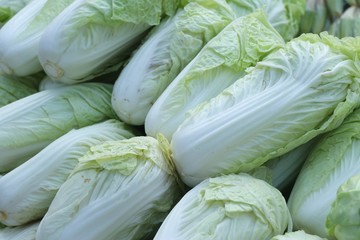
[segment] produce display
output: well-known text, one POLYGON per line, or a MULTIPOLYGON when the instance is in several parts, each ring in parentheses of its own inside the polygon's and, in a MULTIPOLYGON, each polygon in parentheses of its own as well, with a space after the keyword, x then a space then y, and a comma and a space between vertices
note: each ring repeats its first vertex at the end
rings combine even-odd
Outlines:
POLYGON ((0 240, 232 240, 360 240, 360 1, 352 0, 13 0, 0 0, 0 240))

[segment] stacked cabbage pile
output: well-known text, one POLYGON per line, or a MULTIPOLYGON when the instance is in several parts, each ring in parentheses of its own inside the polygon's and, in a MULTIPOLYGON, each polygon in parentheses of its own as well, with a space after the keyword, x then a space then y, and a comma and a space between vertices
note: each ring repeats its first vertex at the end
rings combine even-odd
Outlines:
POLYGON ((255 0, 58 0, 0 1, 0 239, 53 240, 84 239, 93 240, 144 239, 170 240, 237 239, 255 240, 316 239, 359 240, 360 233, 360 36, 359 2, 355 1, 255 0))

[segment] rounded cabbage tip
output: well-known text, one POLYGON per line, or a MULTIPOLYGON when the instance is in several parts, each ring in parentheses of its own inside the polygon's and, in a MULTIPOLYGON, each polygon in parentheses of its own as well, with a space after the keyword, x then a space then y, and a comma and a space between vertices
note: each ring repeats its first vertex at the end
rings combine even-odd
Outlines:
POLYGON ((233 174, 210 178, 207 186, 201 190, 200 195, 201 193, 203 199, 208 202, 220 201, 224 202, 224 207, 228 216, 238 216, 238 214, 244 211, 244 207, 249 208, 260 221, 268 223, 274 231, 275 234, 281 234, 287 229, 292 230, 292 221, 283 195, 275 188, 263 180, 251 176, 245 173, 241 173, 239 174, 233 174))

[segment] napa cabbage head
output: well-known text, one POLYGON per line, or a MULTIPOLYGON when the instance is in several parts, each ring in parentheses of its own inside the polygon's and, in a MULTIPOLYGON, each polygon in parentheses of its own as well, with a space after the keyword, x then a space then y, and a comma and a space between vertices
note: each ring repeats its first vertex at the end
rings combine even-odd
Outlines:
POLYGON ((246 75, 240 78, 214 98, 197 106, 187 113, 188 116, 173 135, 171 140, 175 162, 179 172, 185 182, 193 185, 211 176, 222 174, 250 171, 271 159, 280 156, 318 136, 339 126, 342 122, 360 103, 359 70, 359 62, 354 58, 359 52, 351 48, 347 49, 346 44, 342 39, 334 38, 337 44, 328 45, 321 41, 316 42, 300 39, 294 39, 287 43, 286 47, 274 51, 253 67, 248 69, 246 75), (336 48, 340 43, 344 43, 341 48, 336 48), (353 53, 349 54, 350 49, 353 53))
POLYGON ((46 73, 54 80, 66 83, 76 83, 86 81, 92 79, 97 76, 113 71, 118 70, 125 60, 151 27, 160 23, 160 19, 165 16, 174 14, 179 5, 177 0, 164 1, 158 0, 154 1, 144 0, 137 1, 123 0, 118 1, 106 0, 76 0, 52 21, 41 36, 39 48, 39 60, 46 73))
POLYGON ((131 124, 142 125, 149 110, 159 96, 186 65, 191 61, 207 42, 211 39, 235 18, 235 14, 225 0, 199 0, 191 2, 177 12, 175 16, 166 18, 148 34, 144 42, 135 52, 120 74, 115 84, 113 93, 112 102, 114 108, 120 119, 131 124))
POLYGON ((169 239, 178 240, 186 239, 190 240, 213 239, 225 240, 228 239, 248 239, 246 240, 268 239, 279 234, 283 234, 287 230, 291 231, 292 227, 291 218, 284 198, 278 190, 264 181, 243 173, 236 175, 231 174, 208 179, 205 180, 187 192, 175 206, 166 218, 155 236, 154 240, 165 240, 169 239))
MULTIPOLYGON (((343 234, 344 229, 350 229, 353 222, 358 230, 358 223, 354 222, 352 214, 357 212, 356 207, 350 211, 340 212, 348 206, 358 206, 356 196, 354 205, 350 192, 346 193, 346 186, 343 191, 338 189, 351 177, 360 174, 360 164, 359 160, 360 154, 360 110, 357 109, 349 115, 339 127, 327 133, 321 137, 310 153, 304 164, 302 169, 299 174, 289 197, 288 204, 294 223, 295 229, 302 229, 309 233, 315 234, 330 239, 335 239, 334 235, 339 230, 339 235, 343 234), (337 200, 337 193, 340 198, 337 200), (331 209, 333 204, 333 211, 331 209)), ((351 233, 358 238, 358 232, 355 231, 351 233)), ((351 180, 349 186, 353 183, 351 180)), ((357 190, 354 190, 355 195, 357 190)))
POLYGON ((3 195, 0 199, 0 222, 9 226, 18 226, 39 219, 44 216, 51 202, 61 185, 65 182, 71 171, 75 168, 78 163, 78 158, 87 153, 92 146, 99 144, 105 141, 128 139, 140 133, 126 124, 114 119, 103 121, 103 122, 72 130, 55 140, 30 159, 6 174, 0 181, 0 191, 3 195))
POLYGON ((180 197, 182 193, 174 167, 171 162, 168 143, 146 136, 142 136, 118 141, 106 141, 90 148, 88 153, 79 158, 80 163, 72 172, 66 181, 60 188, 52 202, 38 229, 36 239, 41 240, 58 239, 146 239, 156 230, 180 197))
POLYGON ((215 36, 232 21, 239 17, 245 16, 259 10, 264 12, 269 22, 286 40, 292 38, 297 31, 298 19, 297 15, 301 15, 303 1, 293 1, 293 7, 288 1, 282 0, 248 0, 244 1, 232 0, 227 1, 223 0, 197 0, 195 1, 190 1, 184 8, 177 12, 175 17, 165 19, 149 33, 143 44, 135 51, 119 76, 114 87, 112 102, 114 108, 120 119, 128 123, 138 125, 143 125, 147 114, 154 103, 167 87, 184 68, 199 52, 203 48, 205 44, 215 36))
POLYGON ((159 132, 170 140, 172 135, 185 118, 186 112, 198 104, 206 101, 217 95, 241 76, 245 75, 245 69, 254 65, 275 49, 281 48, 285 45, 284 41, 277 31, 269 24, 264 13, 260 11, 235 19, 204 46, 199 53, 176 77, 160 96, 151 108, 146 117, 145 122, 145 129, 147 134, 151 136, 156 136, 159 132))
POLYGON ((8 21, 0 30, 0 70, 4 73, 11 75, 24 76, 36 73, 42 71, 42 67, 38 59, 39 40, 48 24, 74 0, 35 0, 30 2, 19 12, 8 21))
POLYGON ((111 97, 112 85, 101 83, 84 83, 80 85, 67 86, 41 91, 6 105, 0 108, 0 150, 1 154, 0 161, 0 172, 6 172, 11 170, 27 160, 53 141, 73 129, 80 128, 109 119, 116 118, 116 115, 112 109, 111 104, 111 97))

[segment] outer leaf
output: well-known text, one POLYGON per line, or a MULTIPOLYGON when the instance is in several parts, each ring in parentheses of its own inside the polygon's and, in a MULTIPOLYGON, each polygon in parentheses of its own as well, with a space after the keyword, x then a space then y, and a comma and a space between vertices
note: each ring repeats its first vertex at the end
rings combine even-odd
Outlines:
POLYGON ((91 148, 90 152, 80 159, 81 163, 73 172, 57 193, 47 213, 41 221, 36 238, 37 240, 60 239, 143 239, 158 227, 178 199, 181 193, 176 180, 174 168, 170 166, 157 140, 150 137, 135 137, 128 140, 105 142, 91 148))
POLYGON ((353 61, 349 57, 334 49, 322 43, 313 43, 295 39, 287 44, 287 47, 273 52, 260 62, 245 75, 216 97, 192 110, 188 118, 173 135, 172 144, 175 161, 182 179, 188 184, 193 185, 208 177, 221 174, 245 171, 249 171, 261 165, 270 159, 286 153, 320 134, 331 130, 339 126, 345 117, 360 103, 359 74, 353 61))
POLYGON ((325 223, 332 204, 336 198, 336 193, 341 184, 352 176, 360 173, 360 164, 358 160, 360 156, 360 112, 358 108, 336 129, 323 136, 313 149, 307 159, 297 179, 288 201, 289 208, 293 218, 294 226, 298 229, 302 229, 310 233, 316 234, 322 237, 334 238, 326 234, 325 223))
POLYGON ((236 19, 209 42, 164 91, 150 110, 145 120, 145 129, 147 134, 154 137, 159 132, 170 140, 173 133, 185 118, 186 112, 198 104, 207 100, 215 96, 241 76, 245 74, 245 68, 252 66, 273 50, 284 46, 284 42, 282 38, 268 22, 262 13, 257 12, 250 15, 236 19))
POLYGON ((78 163, 78 158, 85 154, 89 151, 90 147, 110 140, 119 140, 134 137, 136 132, 128 126, 116 120, 110 120, 71 131, 60 137, 50 144, 37 154, 26 162, 8 173, 4 177, 0 179, 0 191, 2 194, 0 200, 0 218, 1 222, 9 226, 17 226, 41 218, 46 212, 57 191, 78 163))
POLYGON ((88 83, 74 86, 67 86, 59 88, 42 91, 16 101, 0 108, 0 172, 7 172, 29 159, 54 140, 71 130, 75 128, 79 128, 116 117, 111 107, 111 97, 112 85, 97 83, 88 83))
POLYGON ((360 211, 360 174, 350 177, 346 182, 341 185, 337 191, 336 199, 332 204, 330 211, 326 219, 326 230, 329 235, 337 239, 342 240, 355 240, 360 238, 360 219, 359 215, 360 211))
POLYGON ((248 240, 269 239, 273 236, 283 233, 287 227, 291 230, 291 219, 286 204, 285 200, 279 191, 264 181, 257 179, 246 174, 241 174, 237 175, 228 175, 205 180, 193 188, 179 201, 166 218, 153 240, 165 240, 169 239, 178 240, 186 239, 190 240, 211 239, 223 240, 232 239, 246 239, 248 240))

